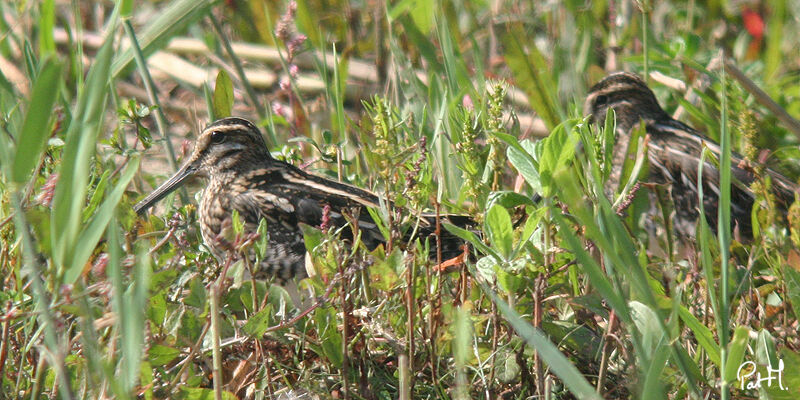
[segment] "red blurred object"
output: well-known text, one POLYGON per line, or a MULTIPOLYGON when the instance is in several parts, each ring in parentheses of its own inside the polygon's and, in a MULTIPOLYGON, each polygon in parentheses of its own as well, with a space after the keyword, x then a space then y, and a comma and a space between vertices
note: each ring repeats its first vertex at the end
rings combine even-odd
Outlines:
POLYGON ((763 18, 756 12, 748 8, 745 8, 742 13, 742 16, 745 29, 757 40, 761 40, 763 36, 765 25, 763 18))

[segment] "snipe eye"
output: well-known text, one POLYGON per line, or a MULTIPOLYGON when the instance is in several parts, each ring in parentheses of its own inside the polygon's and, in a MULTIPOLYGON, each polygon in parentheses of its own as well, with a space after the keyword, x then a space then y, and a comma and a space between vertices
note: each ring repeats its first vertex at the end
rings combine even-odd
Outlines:
POLYGON ((605 95, 598 95, 595 100, 595 104, 596 106, 600 106, 605 105, 608 101, 608 97, 605 95))
POLYGON ((219 132, 213 132, 211 136, 211 143, 215 144, 219 144, 224 142, 226 137, 225 133, 219 132))

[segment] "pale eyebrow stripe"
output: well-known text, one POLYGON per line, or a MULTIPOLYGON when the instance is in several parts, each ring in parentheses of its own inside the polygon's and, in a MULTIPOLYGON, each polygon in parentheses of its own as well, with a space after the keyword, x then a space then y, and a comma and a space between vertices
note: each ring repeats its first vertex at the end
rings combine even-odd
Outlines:
POLYGON ((224 132, 236 130, 247 130, 251 129, 248 126, 240 124, 235 124, 231 125, 227 125, 215 126, 207 128, 202 132, 205 133, 211 131, 217 131, 224 132))

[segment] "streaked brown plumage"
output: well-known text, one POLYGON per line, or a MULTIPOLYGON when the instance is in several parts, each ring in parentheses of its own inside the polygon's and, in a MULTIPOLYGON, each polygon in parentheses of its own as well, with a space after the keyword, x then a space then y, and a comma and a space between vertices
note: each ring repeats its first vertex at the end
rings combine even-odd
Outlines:
MULTIPOLYGON (((679 236, 694 237, 696 221, 699 215, 697 179, 702 147, 706 146, 719 158, 720 150, 719 145, 696 130, 672 118, 659 105, 655 96, 642 79, 633 74, 623 72, 613 74, 605 78, 591 88, 585 104, 585 114, 591 115, 591 122, 603 123, 608 107, 614 108, 616 119, 616 143, 611 180, 614 187, 618 186, 627 144, 630 140, 632 131, 640 122, 644 124, 649 138, 648 158, 650 166, 650 181, 657 183, 671 185, 671 194, 675 209, 674 227, 679 236)), ((749 186, 756 178, 752 170, 743 168, 742 156, 732 153, 731 217, 741 236, 746 239, 752 237, 751 211, 755 198, 749 186)), ((719 190, 719 173, 713 165, 707 162, 704 166, 703 183, 705 217, 714 231, 717 227, 719 190)), ((779 207, 785 211, 794 199, 794 194, 798 192, 798 186, 782 175, 770 169, 764 170, 772 179, 772 189, 779 207)))
MULTIPOLYGON (((206 177, 209 182, 203 193, 199 208, 199 221, 204 241, 218 259, 223 259, 230 246, 232 210, 237 210, 248 232, 254 232, 262 218, 266 220, 269 239, 266 257, 255 273, 257 278, 275 277, 279 282, 306 276, 305 263, 306 248, 300 225, 321 226, 325 205, 330 207, 329 218, 331 226, 338 227, 347 224, 343 214, 360 209, 358 223, 362 241, 371 249, 382 243, 385 239, 364 207, 379 208, 379 199, 375 194, 356 187, 309 174, 291 165, 271 157, 259 130, 249 121, 239 118, 225 118, 209 124, 198 137, 191 157, 173 176, 135 206, 136 213, 141 214, 163 197, 181 185, 185 179, 195 174, 206 177)), ((442 257, 453 257, 459 253, 462 242, 442 229, 442 257)), ((418 237, 424 240, 434 232, 435 224, 433 216, 423 214, 418 237)), ((462 226, 471 225, 471 220, 464 216, 445 216, 443 220, 462 226)), ((434 255, 436 240, 431 236, 431 247, 434 255)), ((352 232, 345 230, 344 234, 348 239, 352 239, 352 232)))

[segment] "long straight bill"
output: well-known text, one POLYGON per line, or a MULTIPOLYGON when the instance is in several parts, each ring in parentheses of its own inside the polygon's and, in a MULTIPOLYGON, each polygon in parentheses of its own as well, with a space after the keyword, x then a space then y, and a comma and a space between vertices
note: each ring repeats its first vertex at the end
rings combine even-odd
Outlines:
POLYGON ((185 165, 166 181, 145 198, 134 206, 135 212, 140 215, 142 214, 160 200, 176 189, 189 177, 195 172, 196 168, 188 164, 185 165))

